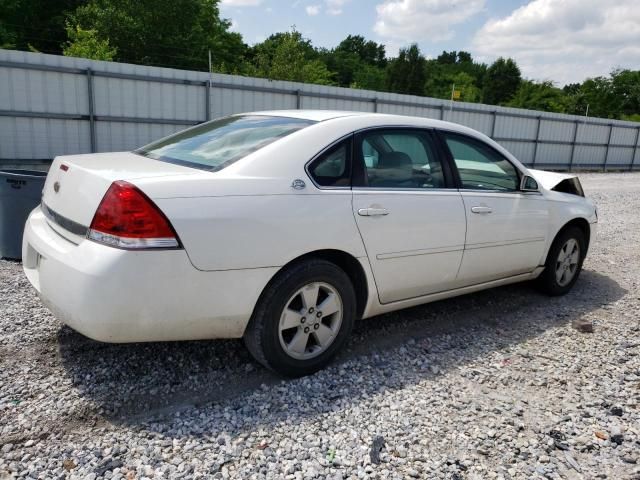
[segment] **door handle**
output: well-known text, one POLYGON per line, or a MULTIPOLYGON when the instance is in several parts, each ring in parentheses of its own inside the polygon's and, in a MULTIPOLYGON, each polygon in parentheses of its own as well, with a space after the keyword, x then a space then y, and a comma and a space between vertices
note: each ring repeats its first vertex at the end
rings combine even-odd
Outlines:
POLYGON ((362 216, 384 216, 389 214, 388 210, 384 208, 375 208, 369 207, 371 208, 362 208, 358 210, 358 214, 362 216))
POLYGON ((492 213, 492 208, 487 206, 474 206, 470 208, 472 212, 478 214, 487 214, 492 213))

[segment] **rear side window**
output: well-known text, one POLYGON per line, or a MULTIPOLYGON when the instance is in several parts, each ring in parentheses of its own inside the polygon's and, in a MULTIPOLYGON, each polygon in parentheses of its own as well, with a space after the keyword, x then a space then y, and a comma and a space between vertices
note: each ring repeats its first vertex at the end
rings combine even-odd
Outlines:
POLYGON ((175 134, 136 150, 135 153, 154 159, 212 171, 218 171, 269 144, 314 123, 313 121, 293 118, 255 115, 224 117, 175 134))
POLYGON ((350 160, 351 154, 351 140, 345 140, 334 146, 316 158, 310 165, 308 169, 310 175, 319 186, 334 187, 346 187, 350 186, 351 164, 350 160))
POLYGON ((355 155, 359 157, 364 167, 364 177, 361 183, 365 186, 375 188, 396 189, 419 188, 445 188, 446 184, 442 164, 430 138, 425 132, 416 130, 392 129, 394 130, 376 130, 368 131, 358 135, 356 142, 355 155))
POLYGON ((462 185, 465 189, 510 191, 519 190, 519 176, 516 167, 495 150, 479 141, 465 136, 442 131, 445 140, 458 170, 462 185))

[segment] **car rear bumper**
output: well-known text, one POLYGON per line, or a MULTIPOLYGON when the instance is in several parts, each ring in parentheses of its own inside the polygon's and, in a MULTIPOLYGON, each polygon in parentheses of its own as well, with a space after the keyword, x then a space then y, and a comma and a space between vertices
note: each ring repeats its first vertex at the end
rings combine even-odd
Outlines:
POLYGON ((31 214, 26 224, 23 243, 23 266, 26 276, 38 292, 45 305, 64 323, 90 338, 105 342, 133 342, 230 338, 237 338, 242 336, 260 294, 278 268, 268 268, 206 272, 195 269, 184 250, 130 251, 113 248, 88 240, 83 240, 77 245, 62 237, 51 228, 39 206, 31 214))

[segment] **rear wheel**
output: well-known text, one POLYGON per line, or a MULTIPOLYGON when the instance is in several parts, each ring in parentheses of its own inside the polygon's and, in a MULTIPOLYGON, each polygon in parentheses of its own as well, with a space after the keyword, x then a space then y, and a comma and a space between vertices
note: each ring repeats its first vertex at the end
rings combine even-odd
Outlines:
POLYGON ((554 241, 549 251, 545 265, 545 269, 541 275, 537 278, 538 285, 545 293, 556 296, 566 294, 573 286, 577 280, 581 271, 584 258, 586 251, 586 242, 584 234, 578 227, 570 227, 561 231, 554 241))
POLYGON ((325 366, 346 341, 351 331, 356 313, 356 305, 354 288, 345 272, 334 264, 323 260, 309 260, 292 266, 282 272, 272 281, 263 294, 255 310, 244 337, 246 346, 254 357, 265 366, 285 376, 295 377, 310 374, 325 366))

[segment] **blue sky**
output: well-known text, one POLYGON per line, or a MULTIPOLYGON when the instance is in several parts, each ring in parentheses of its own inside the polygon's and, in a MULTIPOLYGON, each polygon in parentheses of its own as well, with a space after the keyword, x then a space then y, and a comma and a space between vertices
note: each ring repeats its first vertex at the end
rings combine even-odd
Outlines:
POLYGON ((358 34, 386 45, 388 55, 395 55, 400 47, 417 42, 426 56, 436 56, 444 50, 467 50, 482 61, 490 62, 499 56, 509 56, 516 59, 525 77, 537 80, 553 80, 559 85, 582 80, 588 76, 606 75, 615 67, 640 68, 640 10, 634 0, 467 0, 221 0, 221 15, 231 20, 235 30, 241 33, 247 43, 252 44, 263 40, 272 33, 289 30, 294 26, 316 46, 333 47, 349 34, 358 34))

